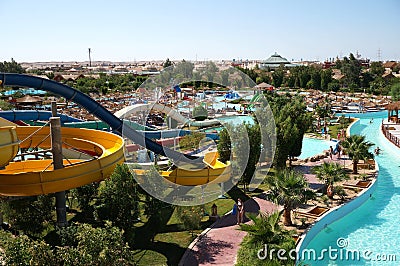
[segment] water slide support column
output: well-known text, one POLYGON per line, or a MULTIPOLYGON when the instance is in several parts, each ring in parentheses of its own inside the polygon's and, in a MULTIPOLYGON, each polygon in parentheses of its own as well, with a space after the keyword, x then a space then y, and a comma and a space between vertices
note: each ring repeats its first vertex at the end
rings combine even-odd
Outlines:
MULTIPOLYGON (((56 117, 57 115, 57 111, 56 102, 52 102, 52 116, 54 116, 50 118, 51 143, 52 149, 54 170, 60 169, 64 167, 63 164, 62 146, 61 135, 61 126, 60 117, 56 117)), ((65 191, 55 192, 56 204, 57 225, 60 227, 67 227, 66 202, 66 198, 65 191)))

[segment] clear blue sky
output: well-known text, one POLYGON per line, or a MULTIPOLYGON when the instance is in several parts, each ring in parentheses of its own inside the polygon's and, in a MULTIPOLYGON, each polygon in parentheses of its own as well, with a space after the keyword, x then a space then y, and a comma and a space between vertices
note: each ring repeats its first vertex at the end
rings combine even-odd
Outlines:
POLYGON ((8 60, 12 57, 18 62, 29 61, 83 61, 88 59, 88 47, 92 48, 92 60, 126 61, 164 59, 168 57, 175 60, 188 59, 208 60, 229 59, 266 59, 276 51, 289 60, 323 60, 327 58, 359 52, 362 56, 377 60, 379 48, 382 60, 400 60, 400 0, 291 0, 260 1, 216 0, 148 0, 137 1, 69 0, 0 0, 1 33, 0 50, 0 61, 8 60))

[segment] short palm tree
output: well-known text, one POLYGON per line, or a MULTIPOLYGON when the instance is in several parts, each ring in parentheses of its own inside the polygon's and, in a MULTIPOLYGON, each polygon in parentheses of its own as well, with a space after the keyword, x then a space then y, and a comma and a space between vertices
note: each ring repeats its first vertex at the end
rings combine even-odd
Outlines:
POLYGON ((277 171, 274 176, 267 176, 266 181, 271 191, 270 198, 278 204, 283 205, 284 224, 289 226, 292 225, 291 215, 291 211, 299 206, 300 204, 305 203, 310 199, 315 197, 314 193, 310 188, 309 190, 309 185, 304 178, 303 174, 292 170, 284 169, 286 170, 277 171))
POLYGON ((247 215, 253 222, 249 224, 240 224, 240 230, 247 232, 250 236, 248 242, 251 244, 263 244, 267 243, 273 245, 279 245, 292 238, 291 237, 290 231, 284 230, 279 223, 282 212, 277 211, 270 214, 262 212, 259 213, 259 215, 251 214, 247 215))
POLYGON ((342 144, 344 150, 349 156, 352 159, 353 163, 353 174, 357 174, 357 165, 360 159, 370 159, 374 157, 372 153, 369 150, 374 144, 370 142, 365 140, 365 136, 359 135, 353 135, 345 139, 342 144))
POLYGON ((334 183, 344 180, 350 179, 349 178, 344 169, 339 164, 335 163, 329 163, 325 162, 321 165, 313 167, 313 173, 315 173, 318 179, 319 179, 324 182, 326 192, 330 191, 332 193, 325 193, 329 196, 328 197, 332 198, 333 196, 333 187, 334 183))

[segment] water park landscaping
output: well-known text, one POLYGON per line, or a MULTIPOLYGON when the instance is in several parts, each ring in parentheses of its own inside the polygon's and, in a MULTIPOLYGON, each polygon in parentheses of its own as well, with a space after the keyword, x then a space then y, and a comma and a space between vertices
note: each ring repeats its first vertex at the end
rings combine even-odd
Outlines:
MULTIPOLYGON (((291 91, 262 91, 255 86, 235 91, 229 86, 215 88, 206 82, 210 94, 220 93, 220 101, 214 102, 193 92, 184 94, 182 88, 189 85, 189 81, 176 82, 179 86, 167 86, 168 94, 156 82, 172 79, 167 70, 152 83, 144 84, 148 89, 105 97, 101 101, 63 84, 26 75, 0 74, 1 86, 27 86, 47 91, 52 102, 51 110, 35 109, 36 103, 16 103, 14 110, 0 112, 1 140, 0 193, 2 197, 1 210, 3 221, 0 236, 1 261, 10 265, 202 265, 216 264, 235 265, 290 265, 297 264, 326 265, 333 262, 328 258, 318 261, 312 258, 290 258, 283 263, 279 258, 260 259, 258 251, 268 244, 270 248, 295 249, 300 254, 305 249, 335 244, 336 239, 349 237, 352 248, 362 248, 367 241, 368 224, 354 218, 356 213, 376 223, 373 233, 380 229, 379 217, 366 212, 366 205, 372 206, 377 198, 382 199, 376 212, 385 211, 383 196, 384 185, 394 190, 394 184, 380 177, 390 177, 395 169, 386 166, 389 157, 399 151, 381 133, 381 128, 390 129, 396 136, 396 124, 383 127, 386 112, 351 114, 334 114, 322 99, 312 112, 307 109, 307 101, 311 98, 291 91), (246 218, 244 223, 237 225, 232 210, 239 198, 245 202, 246 218), (353 225, 344 233, 340 230, 344 223, 353 225), (378 146, 383 147, 383 154, 371 152, 378 146), (361 230, 361 241, 355 234, 361 230), (59 140, 57 149, 57 129, 59 140)), ((241 86, 250 85, 243 79, 241 86)), ((355 261, 340 262, 341 266, 355 261)))

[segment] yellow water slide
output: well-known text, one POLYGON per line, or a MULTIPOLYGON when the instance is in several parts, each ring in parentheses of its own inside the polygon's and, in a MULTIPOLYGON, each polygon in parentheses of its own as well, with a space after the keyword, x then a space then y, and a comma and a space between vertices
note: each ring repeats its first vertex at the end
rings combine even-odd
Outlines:
POLYGON ((19 142, 16 131, 16 126, 15 124, 4 119, 0 118, 0 168, 2 168, 8 164, 16 155, 18 151, 19 147, 19 142))
MULTIPOLYGON (((114 134, 102 131, 74 128, 62 128, 61 132, 63 145, 63 149, 73 149, 81 152, 90 153, 93 158, 89 160, 75 159, 64 159, 64 168, 55 170, 54 171, 51 159, 18 161, 10 162, 4 169, 0 170, 0 195, 11 196, 28 196, 52 193, 82 186, 95 181, 99 181, 110 176, 116 165, 124 161, 124 151, 123 153, 124 142, 122 138, 114 134)), ((17 126, 19 127, 13 127, 20 142, 19 144, 20 148, 27 148, 37 147, 40 149, 51 149, 50 128, 29 126, 25 127, 17 126)), ((0 152, 3 158, 3 150, 9 147, 8 143, 16 143, 12 136, 7 140, 1 140, 0 152)), ((0 128, 7 132, 13 131, 8 126, 0 128)), ((13 150, 13 156, 4 157, 10 161, 14 156, 15 150, 13 150)))
MULTIPOLYGON (((190 171, 192 170, 181 169, 177 168, 172 171, 160 171, 160 175, 167 179, 167 180, 176 184, 187 186, 193 186, 210 184, 215 183, 222 183, 230 180, 232 171, 230 162, 223 163, 218 160, 218 152, 210 152, 205 154, 203 161, 207 166, 205 169, 190 171)), ((145 171, 143 170, 135 170, 136 174, 143 175, 145 171)))

